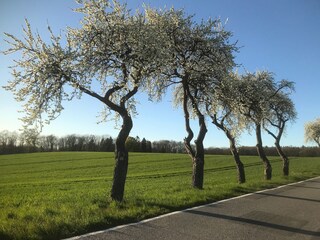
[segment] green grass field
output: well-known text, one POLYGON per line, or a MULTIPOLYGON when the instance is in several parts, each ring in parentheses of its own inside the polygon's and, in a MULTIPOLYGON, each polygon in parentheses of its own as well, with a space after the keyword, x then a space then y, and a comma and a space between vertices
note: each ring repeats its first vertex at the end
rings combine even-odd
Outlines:
POLYGON ((246 193, 320 175, 320 158, 291 158, 290 178, 281 177, 281 161, 278 157, 270 158, 273 168, 273 180, 265 181, 263 177, 263 167, 258 157, 242 157, 246 169, 247 183, 241 185, 237 184, 236 171, 233 160, 231 156, 206 156, 204 190, 196 190, 191 187, 191 161, 187 155, 179 154, 150 154, 134 153, 130 154, 128 174, 125 193, 125 201, 121 204, 110 201, 109 194, 111 186, 114 160, 112 153, 65 152, 61 153, 44 153, 9 155, 0 155, 0 239, 59 239, 73 236, 96 230, 103 229, 117 225, 136 221, 172 211, 219 200, 246 193))

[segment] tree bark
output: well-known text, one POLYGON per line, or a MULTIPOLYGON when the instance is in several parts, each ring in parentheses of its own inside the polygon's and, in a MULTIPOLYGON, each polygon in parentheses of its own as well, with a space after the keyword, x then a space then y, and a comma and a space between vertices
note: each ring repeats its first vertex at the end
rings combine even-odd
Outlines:
POLYGON ((238 176, 238 183, 245 183, 246 179, 245 176, 245 172, 243 163, 241 162, 239 153, 237 149, 236 144, 235 138, 229 130, 224 124, 224 120, 230 113, 230 112, 225 115, 225 117, 219 122, 215 113, 212 117, 211 115, 212 123, 224 132, 229 140, 230 148, 230 150, 234 158, 234 160, 236 164, 238 176))
POLYGON ((235 139, 233 137, 229 136, 228 135, 230 146, 230 150, 234 158, 236 164, 238 176, 238 183, 245 183, 246 179, 245 177, 245 173, 244 166, 240 159, 240 156, 236 147, 235 143, 235 139))
POLYGON ((256 123, 256 134, 257 144, 256 146, 258 154, 261 160, 263 161, 264 165, 264 171, 265 179, 267 180, 271 180, 272 176, 272 168, 270 163, 267 157, 263 148, 261 133, 261 125, 260 123, 256 123))
POLYGON ((119 201, 119 202, 123 200, 125 184, 128 166, 128 152, 125 146, 125 142, 127 138, 128 137, 133 125, 131 117, 127 114, 126 114, 122 116, 123 122, 123 124, 115 143, 115 163, 113 181, 111 192, 111 196, 112 200, 119 201))
POLYGON ((289 160, 288 158, 283 151, 278 141, 275 142, 275 146, 277 150, 277 151, 283 162, 283 169, 282 167, 283 175, 285 176, 289 176, 289 160))
POLYGON ((205 123, 204 116, 202 115, 203 116, 198 116, 199 118, 199 124, 200 128, 198 136, 195 142, 196 148, 195 156, 193 158, 193 168, 192 185, 194 188, 203 189, 204 171, 204 150, 203 141, 206 134, 207 130, 205 123))
MULTIPOLYGON (((125 142, 128 137, 133 125, 132 119, 129 114, 125 106, 127 101, 137 93, 138 89, 138 83, 141 76, 141 72, 138 72, 138 76, 134 78, 134 85, 133 89, 129 90, 120 100, 120 104, 115 103, 111 100, 111 96, 125 87, 125 84, 117 84, 106 91, 104 97, 91 90, 86 88, 78 83, 73 81, 67 76, 66 77, 69 81, 76 85, 76 87, 85 93, 99 100, 105 104, 113 111, 117 112, 121 117, 123 121, 123 124, 116 140, 115 147, 115 163, 111 195, 112 200, 119 201, 119 202, 123 200, 124 191, 127 172, 128 166, 128 152, 125 146, 125 142)), ((128 80, 128 73, 126 65, 123 62, 122 66, 123 76, 126 84, 128 80)))
POLYGON ((203 189, 204 170, 204 159, 199 153, 199 155, 194 157, 193 160, 193 166, 192 183, 192 187, 199 189, 203 189))
POLYGON ((271 123, 273 122, 270 120, 269 119, 269 123, 274 127, 278 128, 278 134, 276 135, 272 132, 266 128, 266 130, 270 136, 271 135, 275 140, 275 146, 279 155, 281 158, 283 162, 283 167, 282 169, 284 177, 289 175, 289 160, 288 158, 283 151, 280 145, 280 141, 285 127, 286 123, 288 120, 289 119, 284 119, 278 116, 279 122, 278 124, 271 123))
POLYGON ((193 167, 192 180, 192 185, 194 188, 203 189, 204 169, 204 150, 203 141, 205 137, 207 130, 204 117, 199 110, 196 102, 189 90, 189 87, 185 81, 183 84, 184 95, 183 102, 183 108, 185 116, 185 125, 188 136, 184 140, 185 147, 187 152, 191 158, 193 167), (197 138, 195 142, 196 147, 194 151, 191 145, 191 141, 194 135, 192 130, 190 126, 189 114, 188 105, 188 101, 190 98, 192 105, 193 109, 196 113, 199 121, 199 128, 200 126, 199 132, 197 138))

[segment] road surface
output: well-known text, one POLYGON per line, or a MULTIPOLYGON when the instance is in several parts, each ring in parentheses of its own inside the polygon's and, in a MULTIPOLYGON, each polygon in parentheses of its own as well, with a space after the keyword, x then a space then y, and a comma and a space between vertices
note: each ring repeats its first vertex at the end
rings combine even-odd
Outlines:
POLYGON ((71 239, 92 240, 99 240, 103 239, 114 240, 155 240, 160 239, 171 240, 211 240, 216 239, 226 240, 233 239, 242 240, 272 239, 283 240, 287 239, 294 240, 313 240, 320 239, 320 177, 305 181, 269 190, 259 192, 190 209, 165 215, 159 217, 128 225, 114 228, 73 238, 71 239))

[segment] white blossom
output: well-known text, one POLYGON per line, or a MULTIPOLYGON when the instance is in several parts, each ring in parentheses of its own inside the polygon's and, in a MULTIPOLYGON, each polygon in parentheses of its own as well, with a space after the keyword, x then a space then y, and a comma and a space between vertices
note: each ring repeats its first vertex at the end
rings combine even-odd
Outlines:
POLYGON ((14 52, 22 52, 21 56, 12 67, 13 80, 4 88, 13 92, 17 100, 23 103, 25 115, 22 119, 26 126, 36 126, 41 128, 44 123, 48 123, 57 117, 63 109, 63 102, 72 100, 75 96, 79 98, 85 93, 105 103, 107 111, 102 114, 104 120, 110 110, 120 115, 125 112, 129 115, 136 115, 134 96, 138 90, 158 89, 158 74, 160 67, 163 63, 164 45, 156 25, 148 21, 142 13, 136 12, 132 14, 125 4, 121 4, 116 1, 94 0, 78 1, 81 5, 76 11, 83 14, 80 28, 67 28, 65 36, 54 35, 50 27, 47 27, 51 37, 49 42, 45 42, 38 33, 33 32, 28 21, 23 29, 24 39, 21 40, 6 32, 7 40, 11 47, 3 53, 10 54, 14 52), (95 89, 98 82, 100 89, 95 89))
POLYGON ((305 141, 308 142, 315 142, 320 148, 320 118, 318 118, 313 121, 307 122, 305 125, 305 141))

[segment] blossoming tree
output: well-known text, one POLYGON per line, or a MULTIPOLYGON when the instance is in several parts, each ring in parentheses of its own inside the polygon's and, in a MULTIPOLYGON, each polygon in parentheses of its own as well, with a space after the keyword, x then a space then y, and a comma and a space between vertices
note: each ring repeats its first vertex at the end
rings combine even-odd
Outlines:
POLYGON ((320 148, 320 118, 318 118, 313 121, 307 122, 305 125, 305 141, 308 142, 315 142, 320 148))
POLYGON ((68 28, 65 37, 55 36, 52 30, 48 27, 51 37, 51 42, 45 42, 39 34, 33 32, 28 21, 23 29, 25 35, 23 41, 7 33, 7 42, 12 46, 4 52, 6 53, 22 52, 20 59, 16 60, 16 65, 12 67, 13 79, 5 88, 13 92, 17 100, 24 103, 25 116, 23 120, 26 126, 36 126, 41 128, 44 123, 48 123, 57 117, 63 109, 63 102, 86 94, 96 99, 106 107, 102 115, 105 120, 113 113, 117 117, 122 120, 122 125, 115 144, 115 162, 114 175, 111 196, 113 200, 121 201, 123 197, 128 164, 128 153, 125 146, 125 142, 133 126, 132 117, 135 113, 135 105, 134 96, 140 88, 146 90, 150 86, 156 87, 158 82, 149 83, 157 78, 154 77, 162 58, 161 36, 155 33, 156 26, 146 21, 145 16, 138 12, 131 14, 126 5, 122 5, 116 1, 93 0, 79 1, 82 5, 76 11, 84 15, 80 28, 74 29, 68 28))
POLYGON ((224 132, 229 141, 230 150, 234 158, 236 164, 238 176, 238 183, 245 183, 246 180, 245 175, 245 170, 238 151, 236 142, 238 137, 240 136, 243 130, 247 128, 249 123, 244 116, 244 115, 237 111, 237 104, 236 100, 240 97, 236 95, 242 94, 239 88, 241 85, 240 76, 236 73, 230 73, 227 77, 222 79, 209 94, 209 99, 206 103, 207 114, 211 119, 212 123, 220 130, 224 132))
MULTIPOLYGON (((270 100, 269 105, 270 109, 270 113, 268 117, 266 117, 264 124, 264 128, 270 136, 271 135, 275 140, 275 146, 279 155, 282 159, 283 163, 282 171, 284 176, 289 176, 289 160, 287 156, 282 149, 280 142, 286 127, 287 123, 295 120, 297 115, 294 104, 290 98, 289 93, 279 90, 270 100)), ((293 91, 294 87, 292 83, 286 81, 282 83, 283 87, 285 82, 288 83, 284 89, 286 91, 288 90, 293 91)))
POLYGON ((204 159, 204 150, 203 143, 207 130, 205 120, 205 110, 206 92, 234 67, 233 52, 237 49, 235 44, 229 43, 231 33, 225 30, 219 20, 210 20, 199 23, 194 23, 192 16, 185 15, 184 11, 172 9, 159 11, 149 9, 147 16, 151 18, 152 22, 156 22, 165 37, 168 51, 165 67, 162 71, 163 82, 167 82, 167 86, 175 85, 174 100, 178 106, 182 106, 184 113, 187 136, 184 140, 185 147, 192 160, 193 165, 192 186, 201 189, 203 185, 204 159), (191 145, 191 141, 194 137, 194 133, 189 122, 191 117, 195 117, 198 121, 199 125, 199 130, 198 135, 195 141, 195 149, 191 145))

